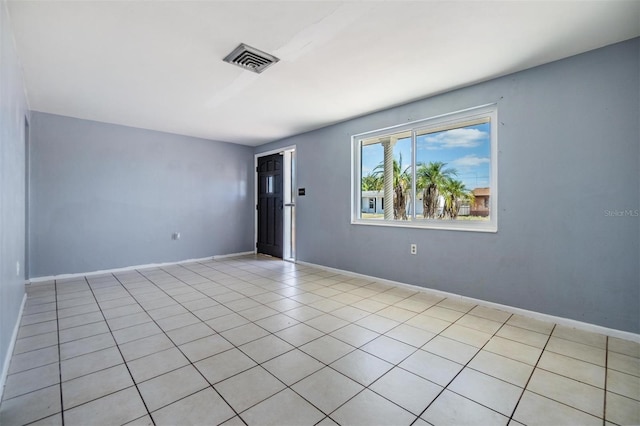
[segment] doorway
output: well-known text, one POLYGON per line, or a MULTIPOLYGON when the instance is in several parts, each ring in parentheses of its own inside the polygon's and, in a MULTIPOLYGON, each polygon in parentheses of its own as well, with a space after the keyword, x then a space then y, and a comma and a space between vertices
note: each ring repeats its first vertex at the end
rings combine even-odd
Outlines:
POLYGON ((295 183, 295 147, 290 147, 280 150, 256 155, 256 253, 261 253, 291 261, 295 261, 295 197, 294 193, 295 183))
POLYGON ((257 214, 258 221, 257 244, 256 243, 257 252, 281 258, 283 257, 283 210, 284 206, 283 189, 283 155, 279 153, 258 158, 257 175, 258 187, 257 214))

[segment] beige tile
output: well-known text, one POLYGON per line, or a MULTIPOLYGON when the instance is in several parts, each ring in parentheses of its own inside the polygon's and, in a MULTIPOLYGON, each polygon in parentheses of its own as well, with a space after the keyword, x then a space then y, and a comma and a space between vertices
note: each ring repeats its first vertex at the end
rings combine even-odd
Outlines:
POLYGON ((206 324, 219 333, 250 323, 247 319, 236 313, 233 313, 219 317, 206 321, 206 324))
POLYGON ((637 358, 622 354, 613 352, 609 352, 607 367, 614 370, 640 377, 640 358, 637 358))
POLYGON ((61 383, 62 385, 62 394, 63 406, 65 410, 69 409, 76 406, 126 388, 134 384, 126 367, 122 364, 61 383))
POLYGON ((507 321, 512 315, 511 313, 497 309, 484 306, 478 305, 468 312, 471 314, 480 317, 503 323, 507 321))
POLYGON ((552 336, 545 350, 546 350, 571 357, 588 362, 605 367, 606 350, 587 345, 555 337, 552 336))
POLYGON ((605 380, 605 368, 573 358, 547 351, 545 351, 540 360, 537 367, 593 386, 604 388, 605 380))
POLYGON ((380 302, 370 299, 364 299, 359 301, 352 304, 353 307, 372 313, 379 311, 385 308, 389 305, 388 304, 380 302))
POLYGON ((522 393, 522 389, 516 386, 466 367, 453 381, 448 387, 448 389, 496 411, 506 416, 510 416, 514 409, 522 393))
POLYGON ((609 369, 607 372, 607 390, 626 397, 640 401, 640 378, 636 376, 623 373, 609 369))
POLYGON ((289 386, 324 367, 322 363, 301 351, 296 349, 270 360, 262 365, 268 371, 289 386))
POLYGON ((117 347, 108 348, 66 360, 60 362, 62 380, 65 381, 69 380, 124 363, 124 361, 117 347))
POLYGON ((127 364, 132 376, 136 383, 139 383, 189 364, 188 360, 178 349, 174 347, 131 361, 127 364))
POLYGON ((339 359, 330 365, 333 368, 364 386, 368 386, 392 368, 393 365, 379 358, 360 350, 356 350, 339 359))
POLYGON ((326 364, 329 364, 340 358, 356 348, 330 336, 326 335, 299 347, 299 349, 311 356, 326 364))
POLYGON ((148 314, 156 321, 173 316, 188 313, 187 309, 186 309, 176 302, 173 303, 173 304, 159 308, 153 309, 148 310, 148 314))
POLYGON ((286 328, 290 327, 299 323, 300 322, 286 315, 280 313, 275 315, 256 321, 256 324, 272 333, 275 333, 286 328))
POLYGON ((58 413, 53 415, 37 421, 29 424, 29 426, 62 426, 62 413, 58 413))
POLYGON ((427 406, 439 395, 443 388, 427 380, 398 367, 395 367, 372 385, 371 384, 370 389, 390 400, 416 415, 420 415, 427 406))
POLYGON ((285 425, 296 425, 300 426, 309 425, 316 425, 325 415, 290 389, 286 389, 254 406, 240 415, 248 425, 280 426, 285 425))
POLYGON ((355 347, 359 347, 367 343, 380 336, 379 334, 358 325, 352 323, 331 333, 332 336, 355 347))
POLYGON ((53 332, 57 331, 57 321, 53 320, 34 324, 21 326, 19 330, 17 338, 20 339, 27 337, 53 332))
POLYGON ((607 337, 604 335, 568 327, 561 325, 557 325, 553 331, 552 336, 588 345, 597 347, 601 349, 606 349, 607 341, 607 337))
POLYGON ((219 304, 215 304, 215 305, 200 309, 193 312, 199 319, 203 321, 207 321, 212 319, 221 317, 233 313, 233 311, 227 307, 223 305, 219 304))
POLYGON ((193 366, 189 365, 154 378, 139 384, 138 388, 144 400, 149 411, 154 411, 166 405, 170 404, 191 394, 210 386, 193 366))
POLYGON ((416 416, 369 390, 365 389, 333 413, 331 414, 331 418, 340 425, 359 426, 384 425, 409 425, 415 420, 416 416))
POLYGON ((406 324, 423 329, 424 330, 433 333, 438 334, 444 330, 452 324, 451 322, 440 319, 427 315, 420 314, 413 317, 406 322, 406 324))
POLYGON ((124 328, 152 321, 152 318, 145 312, 135 314, 106 320, 112 331, 118 330, 124 328))
POLYGON ((449 297, 441 300, 436 304, 440 307, 455 310, 466 313, 468 312, 476 306, 478 306, 475 303, 460 299, 457 299, 449 297))
POLYGON ((539 348, 544 348, 548 340, 548 335, 517 327, 506 324, 495 334, 498 336, 539 348))
POLYGON ((614 337, 608 337, 608 350, 637 358, 640 358, 640 343, 622 339, 614 337))
POLYGON ((254 361, 237 349, 234 348, 229 350, 196 362, 195 366, 201 373, 211 384, 215 384, 232 376, 247 370, 257 365, 254 361))
POLYGON ((165 425, 169 426, 178 425, 217 425, 231 418, 236 414, 233 411, 217 393, 211 388, 207 388, 196 393, 162 408, 152 413, 153 418, 157 426, 165 425))
POLYGON ((343 319, 334 316, 329 314, 325 314, 312 318, 304 323, 324 333, 330 333, 350 323, 343 319))
POLYGON ((524 387, 533 371, 533 366, 517 361, 486 351, 480 351, 471 361, 468 366, 473 369, 515 385, 517 386, 524 387))
POLYGON ((227 350, 233 348, 233 345, 224 338, 219 335, 212 335, 190 342, 184 344, 179 346, 180 350, 188 357, 191 362, 196 362, 227 350))
POLYGON ((110 331, 105 321, 96 322, 87 324, 62 330, 60 330, 59 335, 60 343, 64 343, 79 339, 109 332, 110 331))
POLYGON ((102 313, 106 319, 111 319, 119 317, 143 312, 142 307, 137 304, 133 305, 127 305, 115 308, 103 310, 102 313))
POLYGON ((422 313, 425 315, 440 319, 445 321, 452 322, 456 321, 465 314, 456 310, 444 308, 439 306, 433 306, 422 313))
POLYGON ((326 367, 293 385, 292 389, 325 413, 329 414, 345 402, 354 396, 364 388, 363 386, 350 379, 330 368, 326 367))
POLYGON ((6 379, 4 391, 2 395, 3 399, 9 399, 18 396, 59 383, 60 377, 59 367, 57 363, 53 363, 25 371, 19 373, 8 375, 6 379))
POLYGON ((302 306, 285 312, 285 315, 292 317, 298 321, 305 322, 313 318, 323 315, 323 311, 307 306, 302 306))
POLYGON ((203 323, 197 323, 190 325, 172 330, 167 332, 167 336, 172 340, 174 344, 179 345, 193 341, 205 337, 215 334, 215 332, 207 325, 203 323))
POLYGON ((385 333, 392 329, 400 324, 400 322, 374 314, 373 314, 357 321, 356 324, 363 327, 381 334, 385 333))
POLYGON ((60 358, 63 360, 71 358, 117 345, 110 332, 101 334, 76 340, 66 343, 60 344, 60 358))
POLYGON ((487 333, 492 334, 496 333, 504 323, 495 321, 470 314, 467 314, 460 318, 456 323, 457 325, 461 325, 469 328, 487 333))
POLYGON ((411 354, 416 351, 415 347, 408 345, 385 336, 381 336, 361 347, 361 349, 384 360, 393 364, 397 364, 406 358, 411 354))
POLYGON ((359 309, 351 306, 346 306, 332 311, 332 315, 343 319, 347 321, 354 322, 366 317, 370 315, 370 313, 364 310, 359 309))
POLYGON ((485 346, 483 349, 512 359, 532 365, 536 364, 540 356, 542 349, 531 346, 496 336, 494 336, 485 346))
POLYGON ((241 412, 266 399, 285 388, 284 384, 278 380, 261 367, 257 366, 242 373, 236 375, 213 386, 231 406, 237 412, 241 412), (246 391, 251 388, 251 392, 246 391))
POLYGON ((606 420, 619 425, 636 425, 640 424, 640 401, 628 398, 613 393, 607 392, 606 399, 606 420))
POLYGON ((394 304, 394 306, 403 309, 416 313, 420 313, 424 311, 428 308, 434 305, 435 303, 413 298, 408 298, 400 301, 394 304))
POLYGON ((251 321, 255 321, 269 317, 278 313, 278 311, 263 305, 261 305, 245 310, 239 312, 239 314, 251 321))
POLYGON ((300 346, 320 337, 323 333, 313 328, 306 325, 306 324, 301 323, 282 330, 274 334, 291 344, 295 346, 300 346))
POLYGON ((294 349, 295 347, 274 335, 268 335, 264 337, 243 345, 238 348, 241 350, 255 361, 261 363, 294 349))
POLYGON ((433 382, 441 386, 447 386, 456 375, 462 370, 463 366, 457 363, 422 350, 419 350, 398 365, 409 371, 433 382))
POLYGON ((123 424, 144 416, 147 412, 143 403, 135 387, 131 387, 104 397, 76 407, 65 412, 64 418, 66 426, 79 426, 117 424, 123 424), (118 410, 113 408, 118 406, 118 410))
POLYGON ((536 368, 527 387, 528 390, 536 393, 599 417, 603 416, 604 390, 571 379, 536 368))
POLYGON ((427 409, 421 416, 423 419, 436 426, 445 425, 467 426, 486 425, 506 425, 509 419, 497 412, 446 389, 427 409))
POLYGON ((129 342, 120 346, 121 353, 127 362, 173 347, 175 345, 163 334, 159 334, 129 342))
POLYGON ((415 316, 417 313, 411 310, 405 309, 395 306, 390 306, 377 312, 376 314, 383 317, 399 322, 403 322, 415 316))
POLYGON ((49 387, 29 393, 13 398, 3 400, 0 406, 0 424, 5 425, 23 425, 52 415, 61 411, 60 396, 60 389, 59 385, 54 385, 49 387))
POLYGON ((155 320, 159 327, 166 332, 193 324, 199 323, 201 321, 196 316, 189 312, 187 313, 181 314, 169 317, 155 320))
POLYGON ((256 325, 252 323, 250 323, 220 333, 223 337, 232 343, 236 346, 240 346, 241 345, 260 338, 265 336, 270 333, 256 325))
POLYGON ((401 324, 388 332, 385 335, 394 339, 413 346, 417 348, 422 346, 425 344, 435 336, 435 334, 422 330, 422 329, 405 324, 401 324))
POLYGON ((35 350, 41 349, 46 347, 53 346, 58 344, 58 331, 48 333, 17 339, 15 343, 14 348, 13 354, 18 355, 22 353, 29 352, 35 350))
POLYGON ((513 418, 524 424, 534 426, 563 425, 567 425, 602 426, 602 419, 588 414, 584 412, 531 392, 525 391, 514 414, 513 418))
POLYGON ((480 348, 486 344, 491 338, 491 334, 483 332, 466 327, 455 324, 453 324, 441 333, 440 335, 460 342, 480 348))
POLYGON ((524 316, 515 314, 507 320, 507 324, 532 331, 547 335, 550 335, 553 329, 555 324, 551 322, 539 320, 524 316))
POLYGON ((475 354, 480 350, 473 346, 440 336, 437 336, 423 346, 422 349, 461 364, 465 364, 470 361, 475 354))
POLYGON ((150 322, 145 323, 129 327, 114 331, 113 335, 115 339, 118 344, 122 344, 142 338, 151 336, 156 334, 160 334, 164 332, 154 323, 150 322))

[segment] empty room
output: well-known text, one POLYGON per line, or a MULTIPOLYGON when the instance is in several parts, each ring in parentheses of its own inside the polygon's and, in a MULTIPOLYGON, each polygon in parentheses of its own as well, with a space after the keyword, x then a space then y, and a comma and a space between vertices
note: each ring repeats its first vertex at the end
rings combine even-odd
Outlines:
POLYGON ((281 426, 640 425, 640 1, 552 1, 118 1, 0 0, 0 425, 276 425, 281 426))

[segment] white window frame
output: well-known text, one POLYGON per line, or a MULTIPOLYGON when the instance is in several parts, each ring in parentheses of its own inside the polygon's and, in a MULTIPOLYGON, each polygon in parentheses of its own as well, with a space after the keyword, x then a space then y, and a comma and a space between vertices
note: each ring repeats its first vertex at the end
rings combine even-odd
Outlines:
MULTIPOLYGON (((385 128, 353 135, 351 139, 352 164, 351 187, 351 225, 379 226, 447 230, 485 232, 497 233, 498 227, 498 113, 496 104, 489 104, 385 128), (490 118, 491 133, 490 138, 490 213, 489 220, 468 221, 441 219, 425 219, 405 221, 399 220, 363 219, 360 214, 362 206, 361 191, 361 141, 378 136, 382 136, 405 131, 411 131, 412 136, 412 158, 413 182, 415 183, 416 161, 416 132, 422 132, 426 129, 454 126, 458 123, 462 126, 467 122, 479 119, 485 117, 490 118)), ((410 212, 413 217, 414 212, 410 212)))

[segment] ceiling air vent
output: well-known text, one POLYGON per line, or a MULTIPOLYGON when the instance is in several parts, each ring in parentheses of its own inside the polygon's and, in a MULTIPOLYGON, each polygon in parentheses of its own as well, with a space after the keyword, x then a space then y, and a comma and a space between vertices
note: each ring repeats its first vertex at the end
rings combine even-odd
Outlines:
POLYGON ((279 59, 258 49, 242 44, 241 44, 223 59, 224 61, 238 66, 244 69, 259 73, 260 73, 273 64, 279 61, 279 59))

